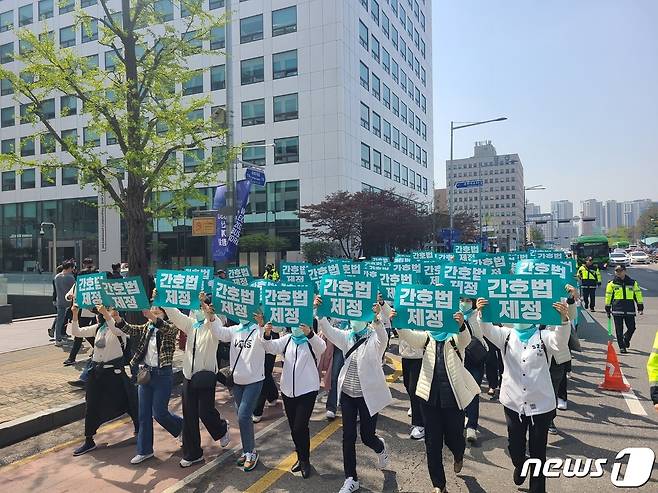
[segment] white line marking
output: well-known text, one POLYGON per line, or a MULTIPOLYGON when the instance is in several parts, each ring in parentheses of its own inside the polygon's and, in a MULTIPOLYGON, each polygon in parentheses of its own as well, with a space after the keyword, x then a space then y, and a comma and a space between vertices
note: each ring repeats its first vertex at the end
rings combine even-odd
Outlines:
POLYGON ((640 289, 644 291, 648 291, 648 289, 644 287, 640 286, 640 289))
MULTIPOLYGON (((635 394, 631 388, 628 392, 621 392, 631 413, 632 414, 640 416, 647 416, 647 413, 642 404, 638 398, 635 394)), ((622 376, 624 384, 628 384, 628 383, 622 371, 622 376)))
MULTIPOLYGON (((201 467, 170 487, 163 491, 163 493, 174 493, 179 491, 188 484, 209 471, 216 466, 223 463, 236 452, 240 451, 243 445, 239 444, 225 451, 219 456, 210 462, 201 467)), ((287 420, 286 416, 282 416, 256 434, 254 438, 258 439, 276 427, 283 422, 287 420)))
POLYGON ((587 311, 584 309, 582 309, 581 313, 588 323, 595 323, 595 321, 591 314, 587 311))

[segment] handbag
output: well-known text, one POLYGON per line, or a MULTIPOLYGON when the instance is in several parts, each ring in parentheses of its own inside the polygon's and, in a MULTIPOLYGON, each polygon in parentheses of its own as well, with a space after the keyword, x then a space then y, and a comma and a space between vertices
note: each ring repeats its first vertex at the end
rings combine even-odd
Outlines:
POLYGON ((136 383, 139 385, 145 385, 149 383, 151 378, 150 371, 147 367, 141 367, 137 373, 136 379, 136 383))
POLYGON ((474 336, 469 324, 465 324, 471 335, 471 340, 465 349, 465 365, 472 368, 475 367, 479 367, 484 361, 488 355, 488 351, 482 342, 474 336))
MULTIPOLYGON (((227 388, 232 389, 234 385, 233 375, 238 362, 245 345, 241 347, 234 364, 232 368, 229 366, 224 367, 220 369, 216 376, 216 380, 227 388)), ((253 329, 245 340, 245 343, 252 335, 256 329, 253 329)))
MULTIPOLYGON (((142 366, 138 371, 136 376, 135 381, 137 385, 146 385, 150 382, 151 378, 150 369, 146 366, 142 366)), ((154 333, 154 329, 150 329, 145 341, 144 346, 140 355, 138 359, 143 361, 148 350, 150 340, 154 333)), ((124 361, 125 359, 125 348, 121 337, 119 337, 119 341, 121 345, 124 355, 124 361)), ((159 365, 159 349, 156 344, 158 361, 158 367, 159 365)))
POLYGON ((197 333, 195 328, 193 345, 192 366, 192 376, 190 381, 192 388, 199 390, 200 389, 205 389, 214 388, 217 376, 214 372, 208 370, 204 370, 194 373, 194 367, 196 347, 196 337, 197 333))

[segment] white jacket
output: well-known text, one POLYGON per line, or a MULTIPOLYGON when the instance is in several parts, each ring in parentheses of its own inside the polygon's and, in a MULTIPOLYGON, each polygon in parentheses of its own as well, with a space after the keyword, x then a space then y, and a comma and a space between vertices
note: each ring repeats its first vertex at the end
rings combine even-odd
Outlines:
POLYGON ((414 347, 405 340, 401 338, 399 340, 399 354, 401 358, 406 359, 422 359, 424 355, 424 347, 418 348, 414 347))
POLYGON ((285 335, 278 339, 263 339, 263 345, 267 354, 283 354, 284 358, 282 374, 280 384, 281 391, 285 396, 293 398, 312 392, 319 392, 320 381, 316 361, 326 349, 326 343, 320 336, 313 334, 308 339, 308 343, 297 345, 291 339, 291 335, 285 335))
POLYGON ((264 380, 265 350, 263 344, 263 328, 255 324, 249 324, 248 328, 244 330, 242 324, 228 327, 224 326, 220 320, 216 332, 220 341, 230 343, 230 369, 235 368, 233 375, 234 383, 240 385, 246 385, 264 380))
MULTIPOLYGON (((447 376, 459 409, 465 409, 476 395, 480 393, 480 388, 472 376, 464 367, 463 362, 465 349, 471 341, 470 332, 466 328, 445 341, 444 348, 444 358, 447 376), (449 340, 454 340, 460 354, 458 355, 449 340)), ((426 348, 416 390, 416 395, 424 400, 429 401, 436 359, 436 344, 434 339, 426 332, 399 329, 398 333, 401 341, 403 340, 415 348, 426 348)))
MULTIPOLYGON (((382 323, 378 321, 371 322, 372 330, 366 342, 361 344, 345 361, 338 378, 337 394, 339 400, 346 373, 352 358, 357 358, 358 366, 358 374, 364 399, 371 417, 378 413, 393 401, 382 367, 382 358, 387 346, 388 338, 387 333, 382 323)), ((328 340, 346 354, 354 344, 349 331, 344 331, 333 327, 325 317, 318 321, 319 327, 328 340)))

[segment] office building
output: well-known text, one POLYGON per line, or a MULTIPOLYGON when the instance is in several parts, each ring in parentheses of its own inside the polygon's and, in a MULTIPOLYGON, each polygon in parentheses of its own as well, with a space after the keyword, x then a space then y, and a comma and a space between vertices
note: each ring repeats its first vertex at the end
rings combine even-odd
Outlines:
POLYGON ((576 224, 573 220, 574 216, 573 202, 567 200, 551 201, 551 212, 554 223, 554 235, 552 239, 553 245, 555 248, 569 249, 572 239, 578 236, 578 228, 576 224))
POLYGON ((446 187, 441 189, 434 189, 434 211, 438 213, 443 213, 447 214, 449 212, 448 207, 448 193, 446 187))
MULTIPOLYGON (((219 16, 228 10, 233 14, 230 29, 217 29, 205 47, 217 53, 190 58, 191 67, 202 72, 184 88, 191 94, 208 97, 211 101, 198 115, 208 120, 216 106, 226 106, 229 130, 234 144, 248 144, 240 160, 253 166, 263 166, 268 181, 265 187, 252 187, 243 234, 262 233, 279 235, 289 241, 288 259, 299 258, 303 226, 297 216, 300 206, 321 202, 331 192, 388 189, 426 205, 432 201, 433 185, 432 9, 430 0, 339 0, 328 2, 293 0, 202 0, 206 10, 219 16)), ((42 241, 38 233, 42 221, 56 224, 58 259, 95 257, 103 269, 125 257, 126 233, 115 210, 94 206, 105 201, 91 187, 82 185, 75 169, 65 168, 47 177, 34 168, 22 172, 3 171, 0 210, 0 272, 34 270, 37 262, 46 270, 52 270, 50 230, 42 241)), ((36 0, 11 2, 0 2, 5 9, 0 15, 0 62, 7 68, 20 70, 12 55, 20 49, 16 31, 20 27, 40 32, 51 30, 60 44, 94 60, 107 70, 114 61, 95 36, 74 27, 74 5, 94 16, 103 18, 102 7, 94 0, 36 0)), ((171 267, 212 262, 211 237, 191 237, 191 216, 180 220, 155 220, 149 248, 153 266, 171 267)), ((41 128, 20 122, 21 100, 4 80, 0 97, 2 152, 29 152, 36 161, 59 154, 60 149, 39 135, 41 128)), ((114 156, 119 152, 112 136, 90 136, 84 129, 87 117, 74 98, 55 97, 52 102, 53 127, 98 142, 99 152, 114 156)), ((171 25, 184 31, 185 13, 169 0, 159 0, 157 7, 171 25)), ((192 205, 200 210, 212 207, 213 186, 204 189, 206 202, 192 205)), ((108 1, 113 10, 120 10, 120 0, 108 1)), ((238 168, 237 180, 244 178, 244 167, 238 168)), ((199 148, 199 157, 213 151, 199 148)), ((189 156, 180 154, 181 166, 189 156)), ((216 184, 225 182, 221 173, 216 184)))
POLYGON ((530 202, 526 202, 526 216, 534 215, 538 215, 541 214, 541 208, 540 206, 530 202))
POLYGON ((581 218, 580 225, 580 234, 582 235, 599 234, 603 232, 604 225, 603 220, 604 216, 603 211, 603 203, 595 199, 590 199, 581 201, 581 209, 580 214, 581 218))

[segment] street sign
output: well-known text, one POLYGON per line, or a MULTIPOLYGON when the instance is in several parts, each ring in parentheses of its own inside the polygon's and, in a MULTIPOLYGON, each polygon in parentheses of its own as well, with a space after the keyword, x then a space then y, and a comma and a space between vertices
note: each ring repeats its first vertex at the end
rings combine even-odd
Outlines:
POLYGON ((203 217, 192 217, 192 236, 214 236, 216 233, 216 218, 213 216, 207 216, 203 217))
POLYGON ((483 184, 483 180, 479 179, 480 180, 471 180, 456 182, 454 187, 458 189, 476 187, 481 187, 483 184))
POLYGON ((255 184, 260 186, 264 186, 266 181, 264 172, 261 170, 253 168, 247 168, 245 175, 245 178, 255 184))

